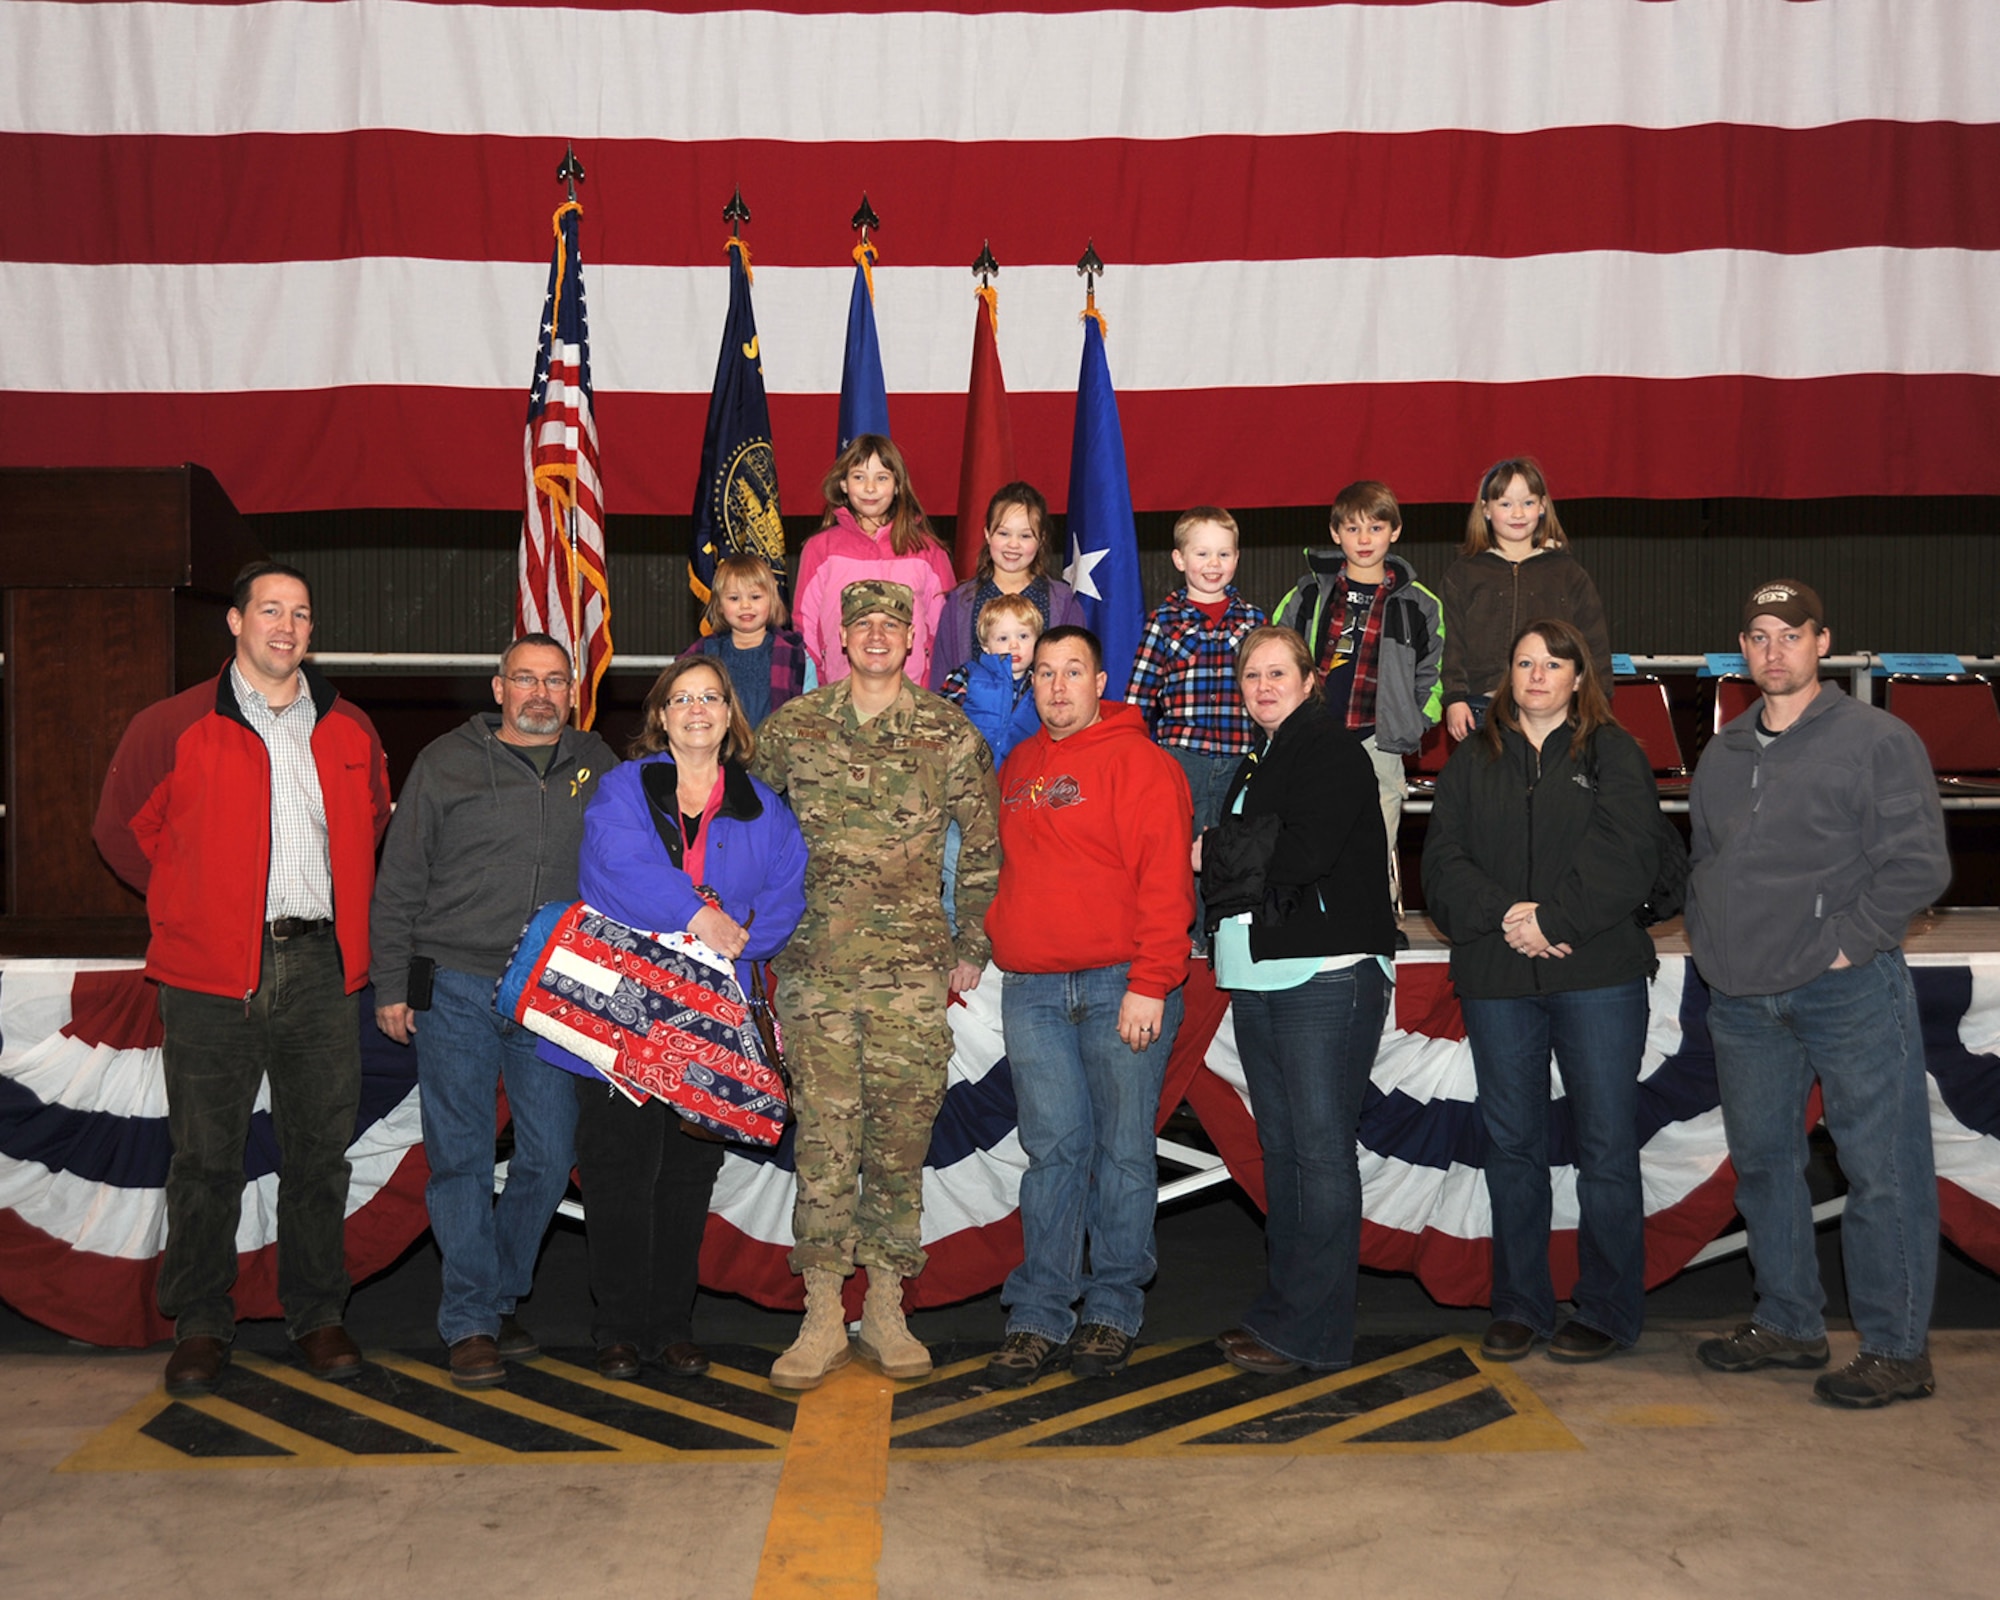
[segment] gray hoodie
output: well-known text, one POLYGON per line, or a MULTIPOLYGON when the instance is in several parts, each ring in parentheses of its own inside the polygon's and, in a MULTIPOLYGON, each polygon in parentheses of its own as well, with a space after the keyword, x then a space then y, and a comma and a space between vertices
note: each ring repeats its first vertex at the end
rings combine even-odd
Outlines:
POLYGON ((600 778, 618 759, 599 734, 564 728, 546 777, 497 737, 500 716, 487 711, 434 741, 421 752, 401 790, 384 845, 371 910, 372 973, 378 1007, 404 1003, 410 959, 421 954, 448 968, 498 979, 526 920, 541 903, 577 898, 577 868, 584 813, 600 778))
POLYGON ((1726 726, 1703 753, 1691 788, 1692 874, 1685 926, 1698 970, 1711 987, 1730 996, 1769 995, 1800 987, 1829 969, 1839 953, 1856 966, 1902 943, 1911 917, 1932 903, 1950 880, 1950 863, 1935 779, 1925 749, 1911 728, 1884 711, 1858 703, 1829 682, 1797 720, 1766 747, 1756 735, 1762 700, 1726 726))

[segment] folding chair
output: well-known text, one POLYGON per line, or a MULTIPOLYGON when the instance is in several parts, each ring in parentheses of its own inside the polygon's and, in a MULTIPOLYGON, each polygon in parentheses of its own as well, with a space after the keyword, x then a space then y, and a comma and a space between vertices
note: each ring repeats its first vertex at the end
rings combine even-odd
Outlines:
POLYGON ((1691 782, 1674 725, 1666 685, 1655 676, 1616 680, 1613 685, 1612 708, 1614 715, 1645 751, 1662 795, 1684 795, 1691 782))
POLYGON ((1410 795, 1420 797, 1428 796, 1434 792, 1438 776, 1443 770, 1455 746, 1441 721, 1426 731, 1417 753, 1404 756, 1405 777, 1410 795))
POLYGON ((1989 680, 1977 674, 1959 674, 1942 678, 1893 673, 1886 681, 1884 707, 1913 727, 1926 747, 1942 795, 2000 795, 2000 708, 1989 680))

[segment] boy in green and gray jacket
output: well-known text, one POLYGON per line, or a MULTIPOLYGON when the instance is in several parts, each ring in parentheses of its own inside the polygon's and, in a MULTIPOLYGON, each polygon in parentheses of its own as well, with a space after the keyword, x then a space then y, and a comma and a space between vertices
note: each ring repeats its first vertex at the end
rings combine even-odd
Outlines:
MULTIPOLYGON (((1328 709, 1362 742, 1375 768, 1386 836, 1391 894, 1400 919, 1402 907, 1395 849, 1406 790, 1403 756, 1416 752, 1427 729, 1438 721, 1442 712, 1441 666, 1444 632, 1440 599, 1418 581, 1410 565, 1389 552, 1401 533, 1400 507, 1388 485, 1362 480, 1343 489, 1329 512, 1335 546, 1306 549, 1307 573, 1277 606, 1273 621, 1296 630, 1306 639, 1318 665, 1328 709)), ((1405 948, 1407 939, 1399 930, 1397 944, 1405 948)))

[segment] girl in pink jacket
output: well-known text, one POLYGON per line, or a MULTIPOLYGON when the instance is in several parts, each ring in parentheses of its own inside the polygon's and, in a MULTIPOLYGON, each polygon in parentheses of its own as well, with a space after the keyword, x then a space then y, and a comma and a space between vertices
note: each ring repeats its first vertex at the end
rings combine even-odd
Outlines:
POLYGON ((821 530, 807 541, 799 558, 793 614, 823 684, 837 681, 850 671, 841 643, 840 594, 846 585, 865 578, 906 584, 914 593, 912 646, 905 673, 919 686, 928 682, 936 615, 956 579, 948 553, 930 532, 900 452, 887 437, 867 433, 856 437, 831 466, 822 484, 827 506, 821 530))

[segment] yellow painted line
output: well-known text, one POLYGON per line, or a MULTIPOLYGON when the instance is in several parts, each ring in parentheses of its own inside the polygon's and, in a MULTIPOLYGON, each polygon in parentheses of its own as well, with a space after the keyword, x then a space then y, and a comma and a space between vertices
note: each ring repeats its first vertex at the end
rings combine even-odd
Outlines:
POLYGON ((235 1462, 194 1458, 139 1431, 173 1403, 161 1389, 143 1398, 57 1465, 57 1472, 152 1471, 177 1471, 231 1464, 269 1466, 284 1464, 282 1458, 263 1457, 235 1462))
POLYGON ((891 1414, 895 1385, 865 1364, 854 1361, 800 1398, 761 1558, 752 1600, 875 1600, 882 1543, 880 1504, 886 1491, 891 1414))
POLYGON ((1699 1407, 1673 1404, 1656 1404, 1610 1411, 1605 1414, 1604 1421, 1620 1426, 1658 1428, 1700 1427, 1714 1425, 1717 1419, 1713 1413, 1699 1407))
MULTIPOLYGON (((535 1366, 569 1382, 601 1392, 622 1402, 695 1421, 782 1450, 788 1441, 788 1433, 697 1402, 624 1381, 606 1379, 591 1370, 543 1356, 535 1366)), ((482 1403, 504 1397, 510 1410, 580 1435, 624 1448, 631 1446, 666 1450, 665 1459, 737 1459, 727 1450, 678 1451, 637 1439, 607 1426, 594 1425, 573 1414, 511 1394, 503 1384, 478 1393, 482 1403)), ((449 1387, 449 1377, 434 1367, 426 1370, 419 1364, 409 1368, 439 1387, 449 1387)), ((736 1386, 762 1393, 771 1392, 765 1380, 743 1381, 736 1386)), ((760 1452, 747 1459, 768 1459, 768 1452, 760 1452)), ((711 1369, 711 1377, 722 1369, 711 1369)), ((736 1375, 749 1380, 749 1374, 736 1375)))
MULTIPOLYGON (((1052 1378, 1019 1388, 994 1390, 902 1419, 893 1425, 892 1434, 896 1438, 923 1431, 938 1424, 1006 1406, 1031 1393, 1039 1394, 1056 1391, 1082 1381, 1065 1371, 1052 1378)), ((1146 1348, 1134 1355, 1129 1367, 1137 1368, 1145 1361, 1169 1354, 1195 1341, 1180 1341, 1146 1348)), ((928 1382, 935 1382, 986 1366, 986 1358, 980 1356, 936 1372, 928 1382)), ((1128 1398, 1128 1403, 1139 1403, 1148 1396, 1176 1392, 1163 1387, 1128 1398)), ((1195 1375, 1198 1383, 1229 1375, 1205 1372, 1195 1375)))

